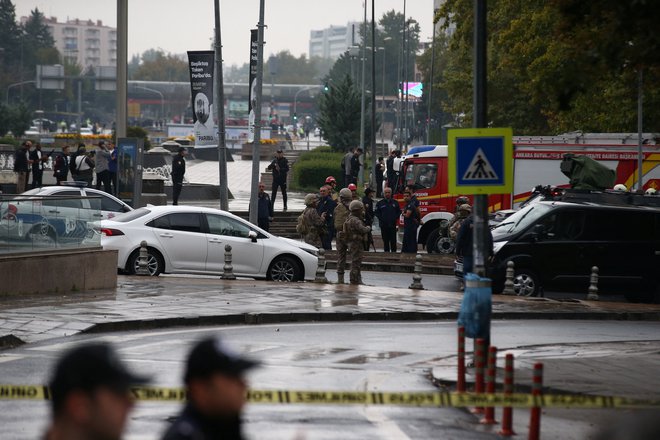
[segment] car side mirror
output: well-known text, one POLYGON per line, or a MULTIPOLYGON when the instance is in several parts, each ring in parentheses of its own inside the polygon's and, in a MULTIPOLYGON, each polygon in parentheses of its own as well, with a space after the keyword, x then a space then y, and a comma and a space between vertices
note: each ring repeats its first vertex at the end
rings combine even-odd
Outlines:
POLYGON ((248 233, 248 238, 250 238, 252 242, 257 242, 257 237, 258 235, 256 231, 250 230, 248 233))

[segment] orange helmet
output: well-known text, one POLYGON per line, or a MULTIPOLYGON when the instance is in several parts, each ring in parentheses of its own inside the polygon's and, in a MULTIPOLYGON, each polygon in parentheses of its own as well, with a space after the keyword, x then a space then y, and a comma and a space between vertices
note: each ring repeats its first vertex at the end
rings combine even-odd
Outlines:
POLYGON ((336 179, 332 176, 328 176, 325 181, 326 184, 336 184, 336 179))

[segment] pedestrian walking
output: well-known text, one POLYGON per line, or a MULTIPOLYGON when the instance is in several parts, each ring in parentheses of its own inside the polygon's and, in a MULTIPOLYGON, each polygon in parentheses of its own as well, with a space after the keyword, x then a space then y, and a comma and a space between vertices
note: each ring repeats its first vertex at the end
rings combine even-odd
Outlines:
POLYGON ((420 223, 419 204, 411 187, 407 186, 404 191, 404 199, 406 205, 403 211, 404 223, 404 231, 402 247, 402 253, 417 253, 418 248, 417 241, 417 229, 420 223))
POLYGON ((376 198, 382 198, 383 194, 383 184, 385 168, 384 158, 381 155, 378 159, 376 164, 374 168, 374 172, 376 187, 376 198))
POLYGON ((108 343, 90 343, 73 348, 59 359, 50 383, 52 410, 52 421, 44 437, 48 440, 79 439, 120 439, 127 421, 128 415, 134 404, 130 386, 148 383, 148 378, 132 374, 119 359, 114 349, 108 343))
POLYGON ((280 188, 282 193, 283 207, 283 211, 287 212, 287 177, 289 169, 289 165, 288 160, 284 157, 282 149, 278 149, 275 157, 266 169, 272 171, 272 190, 271 201, 273 205, 273 211, 274 209, 274 204, 276 199, 278 188, 280 188))
POLYGON ((174 157, 172 161, 172 168, 171 175, 173 186, 173 205, 178 205, 178 201, 182 190, 184 177, 186 170, 186 163, 185 158, 187 154, 187 151, 185 147, 180 147, 177 153, 174 157))
POLYGON ((101 140, 97 145, 95 152, 95 160, 96 184, 96 189, 100 190, 102 186, 104 191, 107 193, 111 193, 111 184, 109 168, 109 163, 111 154, 106 145, 105 141, 101 140))
POLYGON ((385 252, 397 252, 397 239, 396 241, 397 223, 401 214, 401 210, 398 202, 392 198, 392 188, 387 187, 383 190, 384 198, 377 202, 374 212, 376 217, 379 219, 379 224, 383 241, 385 252))
POLYGON ((50 155, 43 154, 42 148, 40 143, 35 143, 35 149, 30 152, 29 157, 31 162, 32 174, 32 181, 31 188, 40 188, 43 184, 43 177, 44 163, 47 162, 50 155))
POLYGON ((325 223, 326 213, 319 215, 317 208, 319 198, 317 194, 310 193, 306 195, 305 200, 304 199, 306 207, 302 214, 303 218, 303 230, 302 228, 303 239, 305 242, 318 248, 322 247, 321 237, 325 232, 325 223))
POLYGON ((15 152, 14 168, 13 168, 17 175, 16 193, 20 194, 26 191, 28 186, 30 166, 32 162, 29 158, 30 154, 30 149, 32 146, 32 142, 28 140, 22 143, 20 148, 15 152))
POLYGON ((258 222, 258 226, 265 231, 269 231, 269 224, 273 219, 273 215, 272 206, 269 195, 265 191, 265 185, 263 182, 259 182, 258 201, 258 214, 257 218, 258 222))
POLYGON ((55 159, 53 168, 54 172, 53 176, 55 177, 57 185, 61 185, 62 182, 67 180, 69 171, 69 158, 70 160, 69 152, 70 146, 66 145, 62 147, 62 152, 55 159))
POLYGON ((363 220, 364 216, 364 205, 361 201, 354 200, 349 204, 350 213, 344 224, 343 229, 344 234, 349 246, 351 260, 350 279, 350 284, 362 284, 361 273, 361 268, 363 252, 363 248, 367 235, 371 231, 371 227, 365 225, 363 220))
POLYGON ((320 198, 317 207, 318 214, 322 216, 325 212, 325 233, 321 237, 322 245, 325 250, 331 250, 335 231, 334 226, 334 210, 337 204, 330 195, 332 190, 330 185, 324 185, 319 190, 319 194, 320 198))
POLYGON ((334 213, 334 227, 337 234, 336 237, 337 261, 337 275, 339 284, 344 284, 344 275, 346 262, 347 244, 343 231, 343 226, 349 214, 349 205, 352 200, 352 192, 347 188, 342 188, 339 193, 339 202, 335 208, 334 213))
POLYGON ((242 413, 246 402, 247 390, 247 382, 244 376, 247 371, 259 365, 259 363, 235 353, 217 337, 204 339, 195 345, 187 359, 184 380, 188 402, 178 417, 163 435, 162 440, 214 440, 218 439, 239 440, 244 438, 241 431, 242 423, 242 413))

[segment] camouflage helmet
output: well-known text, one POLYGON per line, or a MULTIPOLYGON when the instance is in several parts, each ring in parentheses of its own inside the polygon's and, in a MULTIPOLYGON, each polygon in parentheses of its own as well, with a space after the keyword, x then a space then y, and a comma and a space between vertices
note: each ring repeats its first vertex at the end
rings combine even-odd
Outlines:
POLYGON ((471 212, 472 208, 472 206, 466 203, 461 205, 458 208, 459 211, 463 211, 469 213, 471 212))
POLYGON ((306 206, 310 206, 314 204, 314 203, 318 201, 318 195, 313 193, 310 193, 305 196, 304 202, 306 206))
POLYGON ((352 199, 352 194, 351 190, 347 188, 344 188, 340 190, 339 194, 340 198, 347 199, 352 199))
POLYGON ((460 210, 460 205, 461 206, 469 203, 469 198, 465 196, 459 196, 456 200, 456 206, 458 206, 460 210))
POLYGON ((358 200, 355 200, 350 203, 349 208, 350 211, 360 211, 364 209, 364 206, 362 202, 358 200))

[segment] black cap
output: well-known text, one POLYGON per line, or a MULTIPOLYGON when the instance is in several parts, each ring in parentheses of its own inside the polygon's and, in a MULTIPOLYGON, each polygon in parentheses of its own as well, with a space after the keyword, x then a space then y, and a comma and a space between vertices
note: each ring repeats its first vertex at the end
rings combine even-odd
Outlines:
POLYGON ((201 340, 191 351, 188 358, 184 381, 187 382, 192 379, 197 378, 206 378, 215 373, 219 373, 230 376, 241 376, 245 371, 250 369, 259 365, 259 362, 243 357, 233 351, 223 344, 219 338, 214 337, 201 340))
POLYGON ((120 391, 127 391, 131 385, 147 384, 148 378, 136 375, 130 372, 120 360, 113 348, 108 343, 92 343, 79 346, 69 351, 58 361, 55 372, 50 382, 53 404, 55 408, 59 407, 69 393, 75 390, 92 391, 100 387, 106 387, 120 391))

